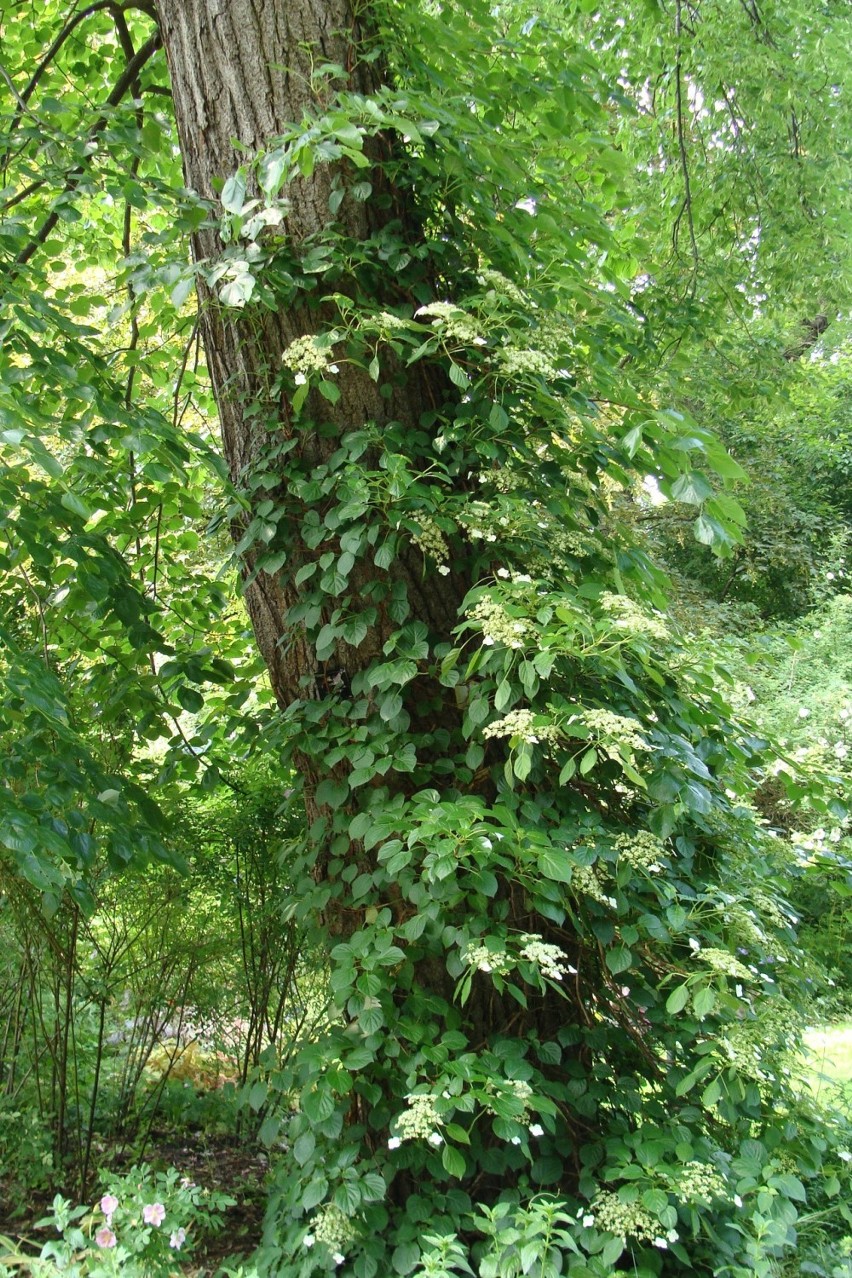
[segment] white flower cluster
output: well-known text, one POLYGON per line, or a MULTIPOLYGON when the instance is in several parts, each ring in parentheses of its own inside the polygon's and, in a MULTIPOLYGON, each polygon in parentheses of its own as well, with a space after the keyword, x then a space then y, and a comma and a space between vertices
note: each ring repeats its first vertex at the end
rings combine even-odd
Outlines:
POLYGON ((484 946, 476 946, 470 943, 462 954, 462 958, 465 963, 487 973, 495 972, 499 974, 505 974, 512 970, 514 962, 510 955, 505 951, 493 951, 484 946))
POLYGON ((488 597, 484 597, 475 604, 468 614, 471 619, 479 623, 482 630, 485 645, 490 646, 498 643, 513 649, 522 649, 526 640, 531 634, 531 627, 526 620, 510 617, 503 605, 488 597))
POLYGON ((504 1084, 505 1088, 513 1093, 527 1109, 529 1101, 533 1098, 533 1088, 524 1080, 512 1079, 507 1079, 504 1084))
POLYGON ((571 880, 571 885, 573 889, 577 890, 610 907, 615 908, 617 903, 614 897, 607 895, 604 890, 598 874, 592 866, 575 866, 572 871, 571 880))
POLYGON ((477 323, 474 318, 454 304, 446 302, 437 302, 419 308, 416 312, 416 317, 433 317, 432 326, 441 330, 442 334, 455 340, 464 345, 484 346, 486 342, 479 332, 477 323))
POLYGON ((303 1245, 310 1248, 316 1243, 326 1244, 336 1265, 342 1264, 345 1259, 345 1253, 357 1236, 353 1221, 334 1203, 328 1203, 319 1210, 313 1219, 311 1232, 303 1239, 303 1245))
POLYGON ((565 961, 568 957, 560 947, 543 942, 540 934, 521 934, 520 957, 538 966, 544 977, 556 981, 561 981, 565 975, 576 975, 576 969, 565 961))
POLYGON ((407 1095, 408 1108, 395 1121, 395 1135, 388 1140, 389 1149, 398 1148, 403 1141, 410 1140, 425 1139, 433 1145, 443 1144, 443 1138, 436 1129, 444 1123, 437 1112, 435 1098, 427 1092, 407 1095))
POLYGON ((567 955, 558 946, 543 942, 540 934, 520 934, 517 956, 504 949, 497 951, 482 945, 468 944, 462 954, 463 963, 484 972, 504 975, 513 969, 521 959, 537 965, 544 977, 559 982, 567 975, 576 975, 576 969, 567 962, 567 955))
POLYGON ((486 268, 481 271, 478 276, 479 283, 499 296, 526 310, 527 306, 525 297, 521 289, 512 281, 496 270, 486 268))
POLYGON ((617 752, 613 747, 613 743, 634 750, 647 750, 651 748, 641 735, 641 724, 635 718, 619 715, 604 709, 588 709, 584 708, 577 716, 599 740, 603 748, 611 758, 617 758, 617 752))
POLYGON ((322 377, 327 372, 337 372, 338 368, 332 361, 332 355, 330 347, 322 347, 317 344, 317 336, 307 335, 296 339, 283 351, 282 364, 295 373, 296 384, 304 384, 312 374, 319 373, 322 377))
POLYGON ((673 1191, 679 1200, 685 1204, 710 1202, 714 1199, 730 1197, 726 1180, 712 1165, 695 1161, 691 1161, 681 1168, 673 1185, 673 1191))
POLYGON ((443 532, 432 518, 426 515, 418 515, 419 532, 412 534, 412 539, 418 546, 424 555, 433 558, 440 568, 445 567, 449 554, 448 546, 443 532))
POLYGON ((486 501, 475 500, 467 502, 464 510, 459 512, 457 516, 459 523, 465 527, 468 537, 472 540, 482 540, 488 543, 495 543, 498 536, 491 526, 495 522, 502 529, 508 529, 510 525, 509 517, 505 513, 497 514, 492 506, 486 501))
POLYGON ((653 638, 665 640, 669 637, 669 631, 661 619, 647 612, 628 596, 605 592, 600 597, 600 603, 604 611, 613 618, 613 626, 631 636, 653 638))
MULTIPOLYGON (((526 1122, 529 1114, 530 1102, 533 1098, 534 1094, 532 1087, 525 1080, 513 1079, 494 1080, 490 1079, 486 1082, 485 1091, 492 1094, 498 1092, 503 1095, 510 1094, 512 1098, 520 1102, 523 1110, 519 1120, 526 1122)), ((486 1099, 484 1105, 486 1110, 491 1113, 496 1112, 486 1099)), ((541 1129, 537 1127, 533 1134, 541 1134, 541 1129)))
POLYGON ((659 873, 663 867, 661 861, 668 855, 662 841, 648 831, 638 831, 632 834, 621 835, 615 841, 615 847, 621 857, 629 863, 650 873, 659 873))
POLYGON ((714 970, 742 981, 751 981, 755 978, 749 968, 728 951, 715 948, 701 948, 697 955, 700 959, 714 970))
POLYGON ((514 572, 502 567, 496 570, 496 576, 505 580, 510 580, 514 583, 519 584, 532 584, 532 578, 529 574, 514 572))
POLYGON ((542 741, 555 743, 559 738, 559 731, 555 724, 534 725, 534 713, 528 709, 518 709, 510 712, 502 718, 494 721, 483 729, 483 736, 487 738, 518 738, 526 743, 537 744, 542 741))
POLYGON ((729 928, 729 932, 743 947, 748 948, 762 945, 766 940, 766 934, 756 921, 752 911, 736 905, 723 913, 723 917, 729 928))
POLYGON ((768 1076, 762 1066, 764 1054, 770 1043, 776 1047, 790 1042, 790 1026, 796 1023, 790 1008, 782 999, 773 999, 756 1018, 734 1022, 724 1027, 724 1034, 720 1041, 731 1063, 744 1075, 761 1080, 768 1076))
POLYGON ((382 311, 372 320, 376 327, 382 330, 404 330, 409 329, 410 325, 408 321, 397 315, 386 311, 382 311))
MULTIPOLYGON (((787 913, 771 895, 759 889, 755 889, 750 894, 756 908, 760 913, 764 917, 774 925, 780 928, 784 928, 797 923, 798 919, 792 912, 787 913)), ((830 841, 835 842, 839 839, 839 832, 836 840, 833 831, 828 837, 830 841)), ((816 831, 814 835, 821 834, 825 837, 825 831, 816 831)))
POLYGON ((643 1207, 640 1202, 624 1203, 615 1192, 602 1192, 597 1195, 591 1205, 590 1211, 593 1216, 597 1228, 622 1237, 631 1237, 637 1240, 651 1242, 662 1249, 666 1248, 669 1242, 677 1242, 677 1231, 671 1230, 664 1237, 660 1235, 661 1225, 659 1220, 643 1207))
POLYGON ((557 368, 549 357, 539 350, 520 349, 509 347, 503 347, 498 352, 503 374, 510 377, 515 376, 533 375, 551 379, 557 376, 557 368))

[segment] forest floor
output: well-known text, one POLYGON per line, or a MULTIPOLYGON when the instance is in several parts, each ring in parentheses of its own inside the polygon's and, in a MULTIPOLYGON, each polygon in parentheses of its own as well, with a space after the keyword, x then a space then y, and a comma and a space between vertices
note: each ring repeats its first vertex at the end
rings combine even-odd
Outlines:
MULTIPOLYGON (((154 1144, 146 1153, 146 1161, 155 1166, 174 1167, 204 1188, 226 1194, 235 1200, 234 1205, 224 1211, 222 1227, 199 1242, 184 1272, 194 1278, 204 1278, 217 1272, 224 1261, 238 1257, 247 1259, 259 1244, 266 1201, 265 1180, 268 1162, 265 1155, 243 1145, 205 1140, 202 1146, 163 1140, 154 1144)), ((35 1222, 49 1212, 54 1191, 36 1194, 23 1210, 20 1198, 5 1200, 0 1179, 0 1236, 12 1239, 27 1252, 37 1252, 45 1238, 41 1231, 34 1229, 35 1222)), ((2 1263, 2 1246, 0 1246, 0 1273, 7 1272, 2 1263)))

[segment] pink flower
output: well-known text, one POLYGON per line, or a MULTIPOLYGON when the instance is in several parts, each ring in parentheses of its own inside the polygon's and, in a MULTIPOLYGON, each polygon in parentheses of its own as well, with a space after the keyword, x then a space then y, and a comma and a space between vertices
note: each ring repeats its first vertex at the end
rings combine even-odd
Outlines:
POLYGON ((102 1248, 110 1248, 116 1246, 116 1237, 113 1231, 108 1226, 104 1225, 95 1233, 95 1240, 98 1246, 102 1248))
POLYGON ((118 1199, 113 1195, 108 1193, 104 1195, 100 1201, 100 1209, 105 1216, 108 1223, 119 1205, 118 1199))
POLYGON ((178 1250, 182 1247, 186 1237, 186 1230, 182 1227, 177 1230, 172 1232, 169 1243, 170 1248, 178 1250))
POLYGON ((152 1204, 148 1204, 143 1207, 143 1220, 145 1224, 151 1225, 158 1227, 162 1224, 166 1214, 164 1204, 157 1202, 152 1204))

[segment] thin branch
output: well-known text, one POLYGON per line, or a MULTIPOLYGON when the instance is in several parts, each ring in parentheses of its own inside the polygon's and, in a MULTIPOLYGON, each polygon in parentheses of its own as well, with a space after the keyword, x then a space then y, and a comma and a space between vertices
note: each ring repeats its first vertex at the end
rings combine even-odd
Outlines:
POLYGON ((811 319, 802 322, 802 335, 799 341, 784 350, 784 359, 791 362, 799 359, 815 346, 821 336, 829 326, 828 316, 823 313, 819 313, 811 319))
MULTIPOLYGON (((157 30, 128 63, 116 83, 105 104, 106 109, 115 109, 137 79, 140 72, 161 45, 161 35, 157 30)), ((48 216, 32 240, 19 252, 7 277, 9 283, 13 282, 20 270, 46 241, 59 220, 59 213, 55 208, 48 216)), ((75 168, 69 175, 64 188, 64 194, 72 193, 79 186, 84 170, 82 165, 75 168)), ((105 112, 97 120, 90 133, 90 139, 94 139, 107 125, 109 117, 105 112)))
POLYGON ((676 251, 678 246, 679 228, 682 217, 686 214, 689 233, 691 253, 693 264, 693 277, 697 274, 700 260, 695 231, 688 157, 684 123, 684 112, 682 78, 682 0, 677 0, 675 26, 677 40, 675 73, 676 79, 676 114, 677 134, 680 163, 684 185, 684 200, 673 227, 673 245, 676 251))
POLYGON ((145 13, 156 23, 158 19, 154 6, 146 3, 131 3, 120 5, 114 0, 97 0, 68 20, 38 65, 25 88, 17 98, 24 107, 29 100, 42 77, 78 25, 99 11, 108 10, 113 18, 126 57, 133 57, 133 51, 124 15, 126 11, 135 9, 145 13))
POLYGON ((0 206, 0 212, 7 214, 10 210, 40 189, 46 184, 46 179, 38 179, 19 191, 0 206))
MULTIPOLYGON (((128 279, 127 290, 130 318, 131 334, 128 352, 134 354, 138 349, 140 332, 132 282, 128 279)), ((122 237, 122 248, 125 260, 130 256, 132 241, 132 207, 129 199, 125 201, 122 237)), ((137 367, 135 359, 132 359, 128 370, 124 398, 125 409, 129 412, 133 402, 133 392, 137 367)), ((137 499, 136 490, 136 463, 134 451, 130 449, 128 454, 129 474, 130 506, 131 511, 135 507, 137 499)), ((136 111, 136 124, 140 134, 144 121, 144 110, 140 103, 136 111)), ((129 175, 134 180, 138 173, 140 160, 137 153, 132 160, 129 175)), ((136 543, 137 561, 141 563, 142 549, 141 537, 137 528, 136 543)), ((144 583, 144 567, 140 574, 144 583)))

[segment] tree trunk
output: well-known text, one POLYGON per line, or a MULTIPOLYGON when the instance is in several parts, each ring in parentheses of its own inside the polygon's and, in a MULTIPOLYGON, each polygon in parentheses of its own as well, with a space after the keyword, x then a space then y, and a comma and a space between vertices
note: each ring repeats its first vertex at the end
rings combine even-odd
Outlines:
MULTIPOLYGON (((282 357, 293 341, 339 327, 347 308, 306 288, 239 309, 222 306, 213 290, 200 282, 201 323, 232 481, 246 497, 248 512, 232 531, 243 547, 247 604, 278 702, 295 727, 295 766, 301 777, 317 852, 312 868, 327 931, 337 937, 365 937, 366 948, 392 945, 394 973, 381 956, 375 960, 383 980, 334 985, 344 1024, 324 1061, 330 1077, 363 1027, 360 1018, 381 1005, 384 1038, 351 1091, 336 1096, 362 1166, 376 1165, 391 1182, 390 1198, 401 1211, 422 1175, 387 1164, 389 1129, 411 1098, 399 1042, 407 1041, 411 1071, 421 1071, 419 1031, 468 1043, 471 1056, 529 1032, 556 1038, 571 1014, 564 998, 540 982, 528 996, 479 976, 468 983, 463 1011, 454 995, 467 924, 465 887, 437 919, 428 936, 403 930, 428 900, 427 872, 406 887, 352 822, 371 815, 369 788, 383 786, 382 807, 424 791, 451 809, 461 794, 489 802, 506 752, 498 739, 468 748, 475 722, 464 725, 465 690, 442 686, 438 668, 460 618, 461 603, 479 575, 498 568, 463 532, 447 531, 447 562, 439 574, 418 542, 419 511, 439 508, 426 496, 405 528, 392 500, 368 502, 359 524, 375 539, 354 552, 341 588, 312 591, 312 582, 343 549, 345 519, 321 488, 351 433, 369 426, 373 442, 354 467, 365 485, 377 481, 387 458, 403 457, 424 494, 432 481, 462 501, 472 490, 490 454, 462 445, 434 482, 440 456, 434 442, 447 420, 464 419, 465 400, 443 357, 421 358, 405 367, 385 342, 378 372, 340 352, 331 402, 313 388, 297 413, 292 384, 281 390, 282 357), (417 667, 388 708, 371 681, 383 664, 399 656, 417 667), (352 643, 339 636, 317 656, 323 633, 341 611, 365 623, 352 643), (387 751, 369 784, 349 782, 360 747, 387 751), (278 518, 272 541, 245 549, 246 528, 266 510, 278 518), (286 562, 267 573, 257 559, 269 550, 286 552, 286 562), (403 767, 396 755, 413 751, 414 765, 403 767), (378 556, 373 551, 392 540, 393 554, 378 556), (385 436, 401 441, 383 454, 385 436)), ((364 36, 344 0, 158 0, 188 186, 214 206, 223 183, 257 150, 268 147, 305 113, 324 110, 323 89, 311 90, 311 68, 324 61, 347 69, 347 89, 366 94, 377 89, 381 62, 357 60, 364 36)), ((328 290, 365 308, 413 311, 438 291, 424 266, 416 276, 422 230, 416 182, 408 182, 400 144, 380 133, 365 141, 375 198, 360 202, 347 191, 354 174, 345 161, 317 165, 311 177, 290 184, 285 250, 291 271, 332 224, 353 261, 387 231, 406 241, 414 269, 381 269, 341 271, 328 290), (388 159, 396 161, 393 190, 384 182, 388 159), (336 181, 348 192, 331 215, 336 181)), ((523 944, 549 934, 550 906, 542 919, 506 859, 496 876, 489 872, 478 904, 523 944)), ((481 1200, 490 1201, 517 1175, 520 1141, 485 1134, 466 1183, 481 1200)), ((224 247, 213 225, 198 230, 193 245, 197 262, 218 260, 224 247)), ((565 1179, 576 1173, 575 1137, 587 1120, 574 1115, 566 1123, 565 1179)), ((507 1110, 524 1134, 525 1106, 512 1091, 507 1110)), ((383 836, 401 847, 409 831, 404 821, 383 836)), ((566 930, 558 936, 567 963, 577 944, 566 930)), ((313 1057, 303 1102, 320 1072, 313 1057)), ((303 1211, 298 1185, 292 1192, 293 1217, 303 1211)), ((427 837, 416 855, 426 861, 434 852, 427 837)), ((305 1104, 298 1121, 317 1124, 305 1104)), ((435 1141, 421 1156, 435 1159, 435 1141)), ((552 1074, 553 1056, 541 1064, 552 1074)))
MULTIPOLYGON (((238 309, 221 307, 214 292, 200 280, 201 321, 207 360, 219 410, 224 450, 232 480, 256 508, 270 496, 287 504, 287 517, 278 528, 288 561, 276 574, 256 570, 256 547, 244 554, 247 607, 281 709, 320 696, 331 687, 348 687, 353 677, 381 655, 384 644, 400 622, 386 607, 389 582, 402 583, 412 618, 424 622, 432 633, 448 637, 469 584, 457 567, 437 582, 425 572, 424 557, 415 545, 404 546, 388 570, 377 569, 368 558, 358 560, 349 577, 348 607, 357 614, 365 598, 380 598, 375 620, 360 644, 336 643, 334 657, 321 663, 301 621, 292 625, 287 616, 301 595, 295 580, 298 571, 340 543, 332 534, 310 548, 301 535, 309 505, 282 489, 252 488, 252 477, 267 465, 272 444, 291 442, 295 432, 285 394, 270 395, 266 389, 281 369, 282 354, 294 340, 334 325, 333 307, 304 300, 253 313, 249 322, 238 309)), ((324 61, 347 69, 346 88, 367 94, 377 86, 376 63, 357 60, 363 34, 348 0, 287 0, 287 4, 250 0, 159 0, 162 33, 171 73, 177 123, 188 187, 215 206, 223 183, 250 154, 268 147, 292 123, 323 105, 323 90, 310 87, 313 68, 324 61)), ((448 390, 441 370, 421 366, 404 377, 393 369, 383 385, 350 364, 342 364, 336 382, 342 395, 334 406, 313 391, 307 404, 314 428, 298 430, 293 454, 308 475, 333 455, 343 434, 367 423, 400 423, 409 431, 418 430, 422 411, 443 401, 448 390)), ((333 217, 328 209, 334 181, 346 166, 325 164, 289 191, 291 206, 286 221, 287 246, 296 252, 334 220, 342 235, 361 242, 379 230, 388 212, 347 195, 333 217)), ((196 261, 215 261, 224 249, 215 226, 198 230, 192 242, 196 261)), ((391 277, 379 283, 389 303, 406 300, 391 277)), ((319 779, 314 766, 303 754, 298 765, 309 784, 319 779)), ((416 237, 417 225, 402 209, 404 230, 416 237)), ((242 537, 251 514, 232 528, 236 542, 242 537)), ((351 285, 345 279, 335 286, 344 294, 351 285)), ((423 707, 422 684, 413 709, 423 707)))

